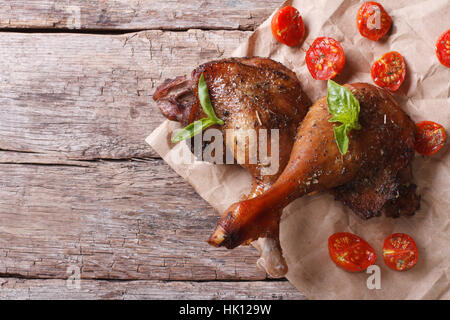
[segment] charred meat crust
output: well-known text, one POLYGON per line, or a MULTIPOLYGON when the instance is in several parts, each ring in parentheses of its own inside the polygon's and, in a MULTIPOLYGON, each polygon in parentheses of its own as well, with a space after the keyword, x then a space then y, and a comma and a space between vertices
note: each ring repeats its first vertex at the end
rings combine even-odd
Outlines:
POLYGON ((363 219, 368 219, 382 215, 395 218, 402 216, 412 216, 420 207, 420 197, 416 193, 417 186, 411 182, 411 177, 405 179, 403 176, 405 171, 411 171, 410 165, 400 171, 394 179, 387 177, 381 178, 374 176, 350 182, 329 191, 334 195, 336 200, 341 201, 357 215, 363 219))
MULTIPOLYGON (((187 80, 187 76, 181 76, 174 79, 167 79, 157 88, 153 96, 153 100, 158 101, 162 114, 168 119, 182 123, 182 125, 187 125, 205 116, 197 99, 197 85, 200 75, 205 72, 211 74, 209 78, 220 77, 227 77, 226 68, 232 66, 240 66, 240 68, 246 68, 247 72, 244 71, 247 75, 257 71, 265 70, 268 75, 273 74, 280 78, 293 83, 295 89, 301 88, 300 84, 294 72, 289 69, 280 63, 267 58, 255 57, 246 57, 242 58, 231 58, 212 61, 201 65, 194 70, 191 75, 191 80, 187 80), (185 97, 191 95, 189 102, 181 101, 179 91, 181 91, 185 97)), ((300 103, 310 107, 311 102, 301 89, 300 89, 297 104, 300 103)), ((219 117, 224 118, 228 117, 226 111, 219 117)), ((265 85, 263 84, 260 88, 264 89, 265 87, 270 86, 270 82, 265 85)), ((220 109, 215 111, 220 114, 220 109)), ((253 80, 248 77, 247 81, 253 80)), ((263 95, 264 91, 259 94, 263 95)), ((242 81, 242 79, 237 80, 242 81)))
MULTIPOLYGON (((420 205, 420 197, 415 194, 416 187, 412 182, 411 162, 414 156, 414 124, 407 114, 402 114, 405 118, 403 124, 406 128, 396 127, 394 122, 390 120, 390 115, 386 114, 382 123, 376 123, 379 127, 374 138, 386 139, 393 138, 386 135, 386 129, 394 135, 397 135, 402 131, 406 133, 404 137, 406 143, 400 144, 385 143, 386 148, 378 151, 383 154, 377 162, 368 161, 366 165, 363 164, 356 177, 349 182, 337 187, 330 191, 337 200, 341 201, 363 219, 368 219, 385 213, 386 216, 395 217, 402 215, 413 215, 420 205)), ((383 103, 389 103, 393 105, 392 112, 402 112, 396 101, 389 92, 363 84, 357 83, 349 86, 353 90, 361 105, 371 104, 375 107, 383 103)), ((370 115, 361 114, 361 118, 371 122, 370 115)), ((369 109, 362 105, 362 110, 369 109)), ((370 111, 375 112, 376 108, 370 111)), ((369 125, 368 122, 362 125, 369 125)))

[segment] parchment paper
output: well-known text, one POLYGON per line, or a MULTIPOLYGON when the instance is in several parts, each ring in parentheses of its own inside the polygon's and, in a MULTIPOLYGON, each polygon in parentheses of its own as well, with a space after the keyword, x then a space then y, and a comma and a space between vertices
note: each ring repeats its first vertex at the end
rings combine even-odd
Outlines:
MULTIPOLYGON (((289 268, 287 278, 301 292, 311 299, 450 299, 450 153, 448 144, 440 152, 431 157, 416 156, 413 164, 415 181, 418 186, 418 193, 422 195, 421 208, 413 217, 396 219, 381 217, 363 221, 330 195, 320 194, 296 200, 284 210, 280 228, 281 243, 289 268), (367 280, 372 275, 365 273, 349 273, 335 266, 328 256, 327 239, 331 234, 343 231, 352 232, 366 239, 375 249, 377 256, 376 264, 381 270, 381 289, 368 289, 367 280), (382 248, 384 239, 393 232, 403 232, 415 237, 419 251, 419 261, 413 269, 405 272, 397 272, 388 268, 383 261, 382 248)), ((396 50, 404 56, 407 66, 407 78, 395 96, 414 121, 429 120, 439 122, 450 134, 450 70, 439 63, 435 54, 434 45, 440 35, 450 27, 450 6, 447 0, 401 0, 381 2, 393 19, 393 25, 388 36, 377 42, 361 37, 356 26, 356 14, 363 1, 315 0, 293 0, 282 4, 295 6, 303 16, 307 32, 304 42, 293 48, 279 44, 273 39, 270 28, 270 17, 234 52, 234 56, 264 56, 279 61, 296 72, 306 93, 313 101, 326 94, 326 82, 313 80, 304 63, 305 52, 317 36, 331 36, 342 44, 346 57, 344 72, 334 79, 341 84, 360 81, 371 83, 370 70, 371 64, 385 52, 396 50)), ((170 142, 170 134, 179 125, 167 120, 149 136, 146 140, 172 168, 194 187, 196 191, 218 211, 218 215, 250 189, 251 178, 246 171, 237 166, 217 165, 197 161, 188 165, 179 160, 182 149, 189 154, 184 142, 173 146, 170 142)))

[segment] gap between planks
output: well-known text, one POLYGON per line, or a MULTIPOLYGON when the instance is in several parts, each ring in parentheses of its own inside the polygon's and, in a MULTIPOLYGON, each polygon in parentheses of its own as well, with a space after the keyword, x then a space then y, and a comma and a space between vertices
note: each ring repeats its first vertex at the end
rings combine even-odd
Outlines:
MULTIPOLYGON (((58 163, 51 163, 52 156, 48 154, 43 154, 39 152, 15 150, 0 150, 0 152, 7 152, 30 155, 38 157, 47 158, 46 162, 41 163, 37 162, 21 162, 16 159, 15 162, 1 162, 5 164, 43 165, 79 166, 84 167, 88 164, 106 161, 117 162, 124 161, 124 162, 161 160, 159 156, 151 155, 145 158, 136 158, 130 157, 114 159, 108 158, 95 158, 86 160, 82 159, 60 158, 58 163)), ((11 33, 27 33, 31 34, 38 33, 42 34, 73 33, 83 35, 124 35, 146 31, 151 29, 103 30, 89 29, 75 30, 60 28, 62 29, 23 29, 18 28, 14 29, 1 29, 0 33, 8 32, 11 33)), ((243 280, 231 279, 229 280, 195 280, 191 281, 187 280, 168 280, 162 281, 181 283, 185 282, 202 283, 216 282, 225 283, 231 282, 238 283, 254 283, 259 282, 254 280, 243 280)), ((222 31, 235 30, 240 31, 253 29, 237 27, 239 28, 205 28, 199 27, 200 31, 222 31)), ((143 282, 147 281, 138 279, 134 280, 118 279, 94 279, 81 281, 96 281, 125 282, 131 283, 135 282, 143 282)), ((180 33, 189 32, 191 28, 179 29, 162 28, 161 31, 165 32, 180 33)), ((287 280, 281 280, 267 279, 263 281, 258 281, 263 283, 270 282, 283 283, 287 280)), ((43 279, 33 278, 27 278, 19 274, 18 277, 22 279, 41 281, 43 279)), ((8 275, 2 275, 10 278, 15 278, 12 273, 8 275)), ((295 288, 294 289, 295 293, 302 297, 295 288)))
POLYGON ((167 78, 187 73, 197 64, 229 55, 251 33, 240 31, 211 31, 191 30, 187 32, 150 31, 127 35, 44 34, 0 33, 2 73, 7 74, 0 87, 0 119, 0 149, 7 150, 0 153, 0 185, 0 211, 5 221, 0 228, 0 273, 17 274, 29 277, 65 277, 68 264, 80 265, 83 278, 170 280, 215 280, 230 279, 263 280, 267 275, 255 267, 256 251, 251 248, 240 248, 232 252, 212 248, 203 241, 217 221, 217 213, 159 158, 143 140, 164 120, 151 98, 155 86, 167 78))

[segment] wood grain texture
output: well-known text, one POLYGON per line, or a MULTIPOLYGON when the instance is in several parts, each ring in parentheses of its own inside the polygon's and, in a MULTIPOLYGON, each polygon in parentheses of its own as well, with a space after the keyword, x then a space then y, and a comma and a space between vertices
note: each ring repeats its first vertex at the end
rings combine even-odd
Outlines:
POLYGON ((0 106, 0 149, 53 154, 73 159, 105 159, 142 158, 157 156, 143 140, 164 120, 151 97, 156 87, 165 79, 188 73, 197 65, 206 61, 230 55, 231 51, 248 36, 250 32, 236 31, 209 31, 191 30, 187 32, 173 32, 151 31, 120 35, 39 34, 0 33, 0 106))
POLYGON ((0 3, 0 29, 34 28, 58 31, 74 28, 85 30, 131 32, 122 35, 75 33, 32 33, 0 32, 0 227, 0 299, 304 299, 287 281, 266 281, 266 274, 255 266, 257 255, 252 247, 239 248, 232 251, 210 247, 205 241, 218 219, 218 214, 203 200, 144 143, 144 138, 164 120, 151 99, 155 87, 165 79, 187 73, 200 63, 230 55, 231 51, 249 36, 251 30, 272 12, 279 1, 162 1, 158 0, 64 1, 43 0, 27 1, 12 0, 0 3), (67 288, 66 281, 73 268, 78 269, 82 278, 80 291, 67 288), (153 31, 133 32, 142 29, 189 30, 183 32, 153 31), (233 31, 202 31, 189 28, 220 29, 237 29, 233 31))
POLYGON ((210 1, 198 0, 194 1, 148 0, 103 0, 97 1, 75 0, 35 0, 31 1, 21 0, 10 0, 0 2, 0 28, 40 28, 63 29, 114 30, 142 30, 154 29, 185 30, 193 28, 206 29, 227 29, 252 30, 273 12, 283 1, 261 0, 256 1, 248 0, 216 0, 210 1))
POLYGON ((173 281, 169 282, 155 281, 123 281, 117 282, 93 280, 81 280, 79 289, 75 288, 71 281, 68 287, 66 280, 33 280, 0 278, 0 299, 116 299, 120 300, 125 299, 129 300, 142 299, 168 299, 172 300, 193 299, 224 299, 228 300, 249 299, 266 300, 279 299, 304 300, 303 296, 287 281, 261 281, 241 282, 237 281, 229 282, 203 282, 173 281))
POLYGON ((198 63, 225 55, 248 35, 244 31, 223 31, 205 32, 196 30, 182 33, 154 31, 118 36, 63 34, 0 34, 1 43, 0 56, 4 60, 1 73, 0 100, 2 104, 0 111, 0 214, 2 220, 0 234, 0 274, 32 278, 65 278, 68 265, 80 265, 83 278, 102 279, 214 280, 219 279, 264 279, 267 275, 255 267, 256 255, 252 247, 231 251, 212 248, 204 242, 217 220, 217 214, 176 174, 161 160, 149 158, 156 155, 143 140, 163 119, 151 100, 151 94, 163 75, 172 77, 186 72, 198 63), (86 161, 94 159, 130 159, 122 161, 86 161))
POLYGON ((7 163, 0 164, 0 258, 0 274, 29 278, 67 278, 67 269, 72 266, 79 267, 83 279, 220 280, 230 279, 247 280, 266 279, 266 274, 254 266, 257 258, 254 248, 248 247, 231 250, 213 248, 206 243, 206 239, 218 220, 218 214, 190 187, 160 159, 141 161, 86 161, 38 164, 26 154, 21 164, 16 163, 24 154, 11 154, 7 163))

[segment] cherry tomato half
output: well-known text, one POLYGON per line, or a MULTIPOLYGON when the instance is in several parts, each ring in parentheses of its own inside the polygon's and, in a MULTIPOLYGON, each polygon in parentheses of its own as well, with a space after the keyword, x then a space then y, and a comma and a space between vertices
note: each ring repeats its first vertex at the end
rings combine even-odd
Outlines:
POLYGON ((393 51, 385 54, 378 60, 372 65, 371 72, 372 77, 374 82, 379 86, 387 89, 391 91, 396 91, 400 87, 404 80, 406 72, 406 65, 404 60, 401 54, 395 51, 393 51))
POLYGON ((443 34, 441 36, 437 42, 436 45, 436 53, 440 62, 445 66, 450 68, 450 29, 443 34))
POLYGON ((392 24, 392 20, 388 13, 385 10, 382 5, 376 2, 371 2, 371 1, 363 4, 360 8, 357 15, 357 25, 361 35, 371 40, 376 41, 385 35, 389 30, 392 24))
POLYGON ((345 58, 344 51, 339 42, 334 39, 327 37, 320 37, 316 39, 308 50, 305 57, 307 66, 313 78, 317 80, 326 80, 334 78, 337 74, 341 72, 345 64, 345 58))
POLYGON ((411 268, 417 263, 418 257, 418 250, 415 242, 413 238, 406 234, 402 233, 397 233, 391 235, 385 239, 383 247, 383 255, 386 265, 392 269, 399 271, 403 271, 407 270, 411 268))
POLYGON ((445 130, 441 125, 431 121, 423 121, 416 124, 416 137, 415 148, 418 153, 425 155, 432 155, 439 151, 442 148, 446 141, 446 134, 445 130))
POLYGON ((370 265, 374 264, 376 257, 374 249, 363 239, 351 233, 345 232, 336 233, 329 237, 328 242, 328 247, 330 256, 334 263, 347 271, 354 272, 358 272, 366 270, 370 265))
POLYGON ((286 6, 278 11, 273 17, 271 21, 271 27, 273 35, 278 41, 285 44, 289 46, 294 46, 300 42, 303 38, 305 34, 305 29, 303 21, 301 16, 298 10, 291 6, 286 6))

